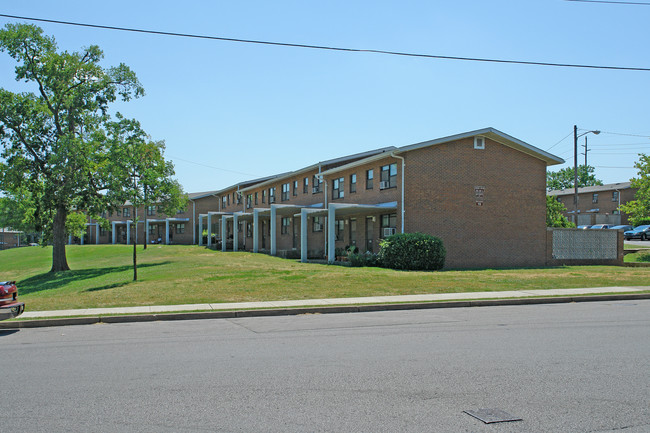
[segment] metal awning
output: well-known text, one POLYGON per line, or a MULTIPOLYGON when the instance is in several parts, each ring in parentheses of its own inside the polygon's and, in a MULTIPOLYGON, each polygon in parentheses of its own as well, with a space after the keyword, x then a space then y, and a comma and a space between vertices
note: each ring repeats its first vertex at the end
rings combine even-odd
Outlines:
MULTIPOLYGON (((376 204, 339 203, 331 203, 327 205, 334 208, 337 216, 362 215, 371 215, 383 211, 392 211, 397 210, 397 201, 376 204)), ((317 209, 319 210, 310 211, 310 216, 328 216, 328 209, 317 209)), ((296 214, 298 217, 300 214, 296 214)))

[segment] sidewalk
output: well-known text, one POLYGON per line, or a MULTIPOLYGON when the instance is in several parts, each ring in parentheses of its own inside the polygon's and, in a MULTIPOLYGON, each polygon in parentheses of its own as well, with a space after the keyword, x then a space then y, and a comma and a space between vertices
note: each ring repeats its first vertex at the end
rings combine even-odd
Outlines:
MULTIPOLYGON (((320 307, 407 304, 429 304, 435 302, 490 300, 522 300, 536 298, 536 303, 540 303, 539 298, 546 299, 550 302, 558 302, 557 298, 548 297, 561 297, 568 302, 575 301, 575 297, 609 294, 621 294, 626 293, 635 294, 650 291, 650 286, 638 286, 634 287, 614 287, 571 289, 558 289, 488 292, 387 296, 298 300, 255 302, 172 305, 164 306, 151 306, 65 310, 25 312, 18 319, 45 319, 50 318, 119 315, 149 315, 161 313, 197 312, 218 312, 248 310, 265 310, 269 316, 268 310, 284 310, 303 307, 320 307)), ((604 296, 597 296, 600 301, 604 296)), ((456 302, 449 306, 457 306, 456 302)), ((621 295, 615 295, 618 300, 621 295)), ((650 298, 650 293, 645 294, 650 298)), ((494 301, 489 303, 494 306, 494 301)))

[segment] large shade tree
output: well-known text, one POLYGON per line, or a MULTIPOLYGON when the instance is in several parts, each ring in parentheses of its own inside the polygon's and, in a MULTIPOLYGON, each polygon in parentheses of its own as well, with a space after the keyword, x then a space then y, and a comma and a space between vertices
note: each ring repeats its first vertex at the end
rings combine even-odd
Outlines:
POLYGON ((92 45, 79 52, 58 51, 54 38, 44 35, 40 27, 24 24, 7 24, 0 32, 0 49, 18 62, 15 71, 16 80, 24 83, 28 91, 16 93, 0 88, 0 143, 1 147, 0 172, 0 190, 10 192, 27 190, 31 198, 35 225, 53 245, 52 271, 68 270, 65 248, 67 215, 75 209, 82 209, 91 214, 98 214, 105 209, 116 206, 107 192, 120 187, 116 183, 119 179, 110 173, 111 161, 110 146, 103 131, 109 119, 109 105, 119 99, 126 101, 145 94, 133 71, 123 64, 105 69, 100 64, 103 54, 99 47, 92 45))

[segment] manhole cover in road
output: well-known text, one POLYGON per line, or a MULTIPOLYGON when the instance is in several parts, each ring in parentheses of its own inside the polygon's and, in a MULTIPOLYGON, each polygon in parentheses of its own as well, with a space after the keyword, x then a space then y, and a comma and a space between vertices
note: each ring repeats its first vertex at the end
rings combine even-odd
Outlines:
POLYGON ((467 410, 463 412, 482 421, 487 424, 492 423, 507 422, 518 421, 522 421, 522 419, 511 415, 502 410, 496 409, 480 409, 476 410, 467 410))

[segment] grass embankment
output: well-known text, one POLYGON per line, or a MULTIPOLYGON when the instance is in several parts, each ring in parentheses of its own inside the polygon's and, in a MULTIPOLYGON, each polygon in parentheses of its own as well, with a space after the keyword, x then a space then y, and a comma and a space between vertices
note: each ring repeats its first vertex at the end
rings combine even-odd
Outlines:
POLYGON ((0 281, 17 279, 21 301, 27 302, 29 311, 106 307, 303 299, 509 290, 647 285, 650 278, 650 268, 633 268, 606 266, 581 266, 571 267, 428 272, 406 272, 377 268, 355 268, 309 264, 252 253, 224 253, 194 246, 149 246, 146 251, 138 247, 138 282, 132 282, 132 247, 123 245, 87 245, 67 247, 68 260, 72 271, 54 274, 48 272, 51 265, 51 248, 30 247, 0 251, 0 281))

